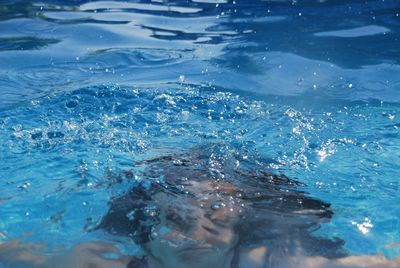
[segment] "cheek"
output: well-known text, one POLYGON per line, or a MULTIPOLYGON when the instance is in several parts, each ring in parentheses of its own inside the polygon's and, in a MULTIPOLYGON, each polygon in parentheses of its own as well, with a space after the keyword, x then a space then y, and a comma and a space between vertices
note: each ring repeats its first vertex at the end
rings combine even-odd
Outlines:
POLYGON ((193 237, 197 240, 201 240, 218 248, 233 248, 235 243, 237 242, 237 235, 234 230, 234 227, 238 219, 238 215, 230 210, 227 206, 214 212, 209 218, 204 216, 204 213, 198 217, 198 223, 193 233, 193 237))
POLYGON ((146 248, 153 256, 157 257, 163 257, 162 255, 166 254, 170 254, 171 256, 175 256, 180 251, 184 248, 194 244, 192 240, 185 236, 180 232, 174 229, 173 229, 160 236, 146 244, 146 248))
POLYGON ((214 225, 204 224, 195 229, 192 236, 196 241, 200 241, 211 246, 222 250, 226 248, 232 248, 237 240, 234 232, 232 228, 221 227, 214 225))
POLYGON ((150 256, 152 256, 163 264, 165 264, 173 262, 178 254, 179 251, 178 248, 169 243, 169 241, 165 240, 155 239, 157 240, 153 240, 146 245, 146 249, 150 254, 150 256))

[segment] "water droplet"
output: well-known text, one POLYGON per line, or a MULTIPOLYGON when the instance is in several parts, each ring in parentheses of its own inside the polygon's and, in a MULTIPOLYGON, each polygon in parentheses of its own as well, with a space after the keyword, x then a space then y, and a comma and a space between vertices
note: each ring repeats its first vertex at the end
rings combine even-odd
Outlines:
POLYGON ((175 159, 177 160, 173 160, 173 164, 179 166, 183 164, 183 162, 179 159, 175 159))
POLYGON ((189 111, 183 111, 181 112, 182 114, 182 118, 184 121, 188 120, 190 115, 189 111))
POLYGON ((371 220, 367 217, 366 218, 365 216, 364 221, 365 222, 359 223, 355 221, 352 221, 351 224, 356 226, 359 231, 363 234, 365 235, 370 232, 370 229, 373 228, 374 225, 373 225, 371 220))
POLYGON ((220 209, 221 208, 220 204, 212 204, 211 207, 211 209, 216 210, 220 209))
POLYGON ((131 221, 135 220, 134 219, 135 211, 134 210, 130 211, 130 212, 126 214, 126 217, 131 221))
POLYGON ((21 185, 17 186, 17 188, 22 189, 26 189, 30 187, 31 185, 29 182, 25 182, 21 185))

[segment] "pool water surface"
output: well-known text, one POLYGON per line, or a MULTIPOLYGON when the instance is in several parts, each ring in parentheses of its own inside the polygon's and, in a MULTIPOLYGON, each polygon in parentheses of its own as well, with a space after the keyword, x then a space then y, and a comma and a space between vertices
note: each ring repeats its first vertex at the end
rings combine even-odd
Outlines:
MULTIPOLYGON (((0 8, 0 264, 7 254, 1 251, 1 244, 33 245, 34 252, 50 256, 96 241, 114 246, 125 256, 156 255, 164 249, 158 244, 149 250, 148 243, 176 231, 170 224, 169 210, 176 210, 181 225, 196 226, 186 218, 202 214, 207 222, 218 211, 230 208, 227 224, 239 241, 223 242, 251 247, 267 245, 277 257, 292 253, 292 245, 299 241, 306 255, 332 257, 368 255, 382 255, 392 260, 400 256, 400 47, 400 2, 393 0, 258 1, 202 0, 180 1, 52 1, 1 1, 0 8), (112 209, 122 205, 119 215, 112 209), (119 202, 128 198, 137 201, 119 202), (200 201, 207 195, 210 201, 200 201), (259 222, 248 220, 260 217, 259 222)), ((116 258, 111 252, 106 254, 110 262, 116 258)), ((279 267, 274 260, 266 267, 279 267)), ((222 257, 225 248, 218 244, 222 257)), ((227 229, 219 229, 217 237, 227 229)))

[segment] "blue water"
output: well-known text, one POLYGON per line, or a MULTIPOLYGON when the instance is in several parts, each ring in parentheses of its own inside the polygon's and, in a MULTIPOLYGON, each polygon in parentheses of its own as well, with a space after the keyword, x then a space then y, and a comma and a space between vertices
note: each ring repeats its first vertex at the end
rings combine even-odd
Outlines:
POLYGON ((331 204, 334 217, 314 233, 326 237, 341 237, 345 242, 344 248, 351 255, 382 254, 392 259, 400 255, 400 177, 400 4, 397 0, 262 1, 199 0, 166 2, 137 0, 128 2, 106 1, 2 1, 0 11, 0 241, 18 240, 70 247, 85 241, 100 240, 115 243, 126 252, 139 251, 139 247, 129 241, 97 231, 90 231, 107 211, 108 201, 129 186, 128 182, 105 187, 108 175, 128 169, 135 171, 132 162, 208 144, 216 144, 229 150, 238 160, 267 168, 276 174, 283 174, 304 183, 298 188, 313 197, 331 204))

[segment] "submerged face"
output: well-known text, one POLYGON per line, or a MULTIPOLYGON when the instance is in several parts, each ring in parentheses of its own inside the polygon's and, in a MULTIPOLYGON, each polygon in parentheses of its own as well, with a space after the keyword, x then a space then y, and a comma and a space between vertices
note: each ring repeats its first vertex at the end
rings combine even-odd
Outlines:
POLYGON ((248 267, 248 261, 255 258, 262 264, 253 267, 262 267, 266 263, 272 267, 287 256, 300 253, 309 256, 339 257, 345 255, 342 249, 343 241, 314 237, 310 230, 317 230, 321 222, 329 220, 332 214, 329 208, 329 204, 313 199, 294 189, 296 182, 282 175, 276 175, 260 170, 239 169, 222 162, 215 173, 215 158, 211 166, 208 156, 198 151, 189 151, 188 154, 161 157, 137 163, 138 170, 144 170, 140 175, 140 182, 125 194, 111 200, 109 212, 103 218, 98 227, 116 235, 129 236, 146 250, 151 267, 248 267))
POLYGON ((187 192, 184 196, 180 197, 172 196, 161 192, 155 195, 154 198, 158 204, 163 204, 160 208, 160 215, 161 223, 156 229, 154 239, 150 240, 144 247, 150 252, 156 263, 162 267, 228 267, 234 248, 238 241, 238 236, 234 229, 240 218, 240 202, 233 196, 228 193, 234 190, 225 183, 202 181, 201 182, 186 180, 185 188, 187 192))

